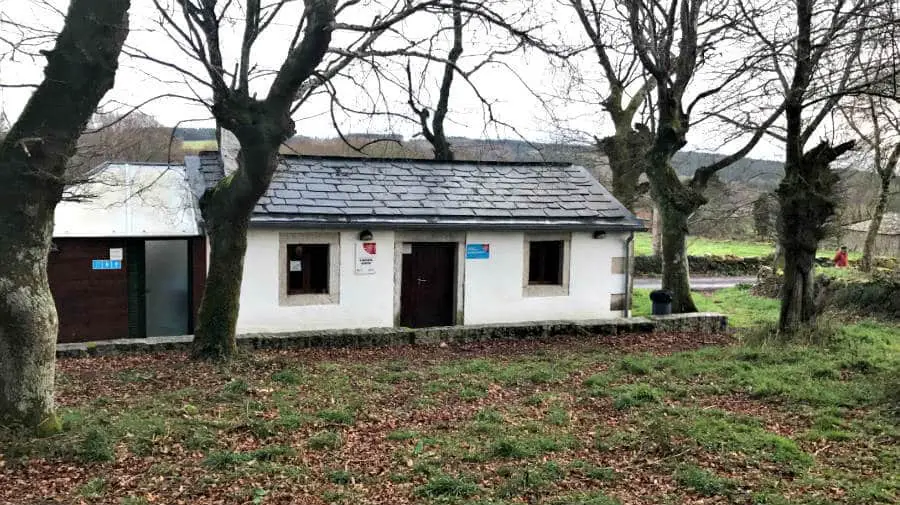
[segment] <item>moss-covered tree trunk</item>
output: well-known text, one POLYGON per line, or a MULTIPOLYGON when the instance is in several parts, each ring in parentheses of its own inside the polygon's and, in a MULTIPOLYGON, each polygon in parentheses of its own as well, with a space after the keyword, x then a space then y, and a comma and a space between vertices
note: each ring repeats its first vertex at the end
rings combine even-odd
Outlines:
POLYGON ((863 253, 859 264, 862 271, 868 272, 872 270, 874 255, 874 251, 880 228, 887 205, 890 191, 890 185, 893 174, 888 174, 886 178, 883 173, 879 196, 867 233, 863 249, 863 253))
POLYGON ((633 129, 630 123, 632 116, 623 112, 613 115, 617 117, 615 133, 598 141, 598 146, 608 159, 612 176, 612 193, 624 206, 633 212, 638 199, 645 191, 640 186, 639 182, 640 176, 645 172, 646 155, 653 142, 652 134, 645 128, 633 129))
MULTIPOLYGON (((779 226, 779 238, 784 255, 784 283, 782 287, 779 332, 792 333, 803 326, 813 324, 816 318, 814 277, 815 273, 815 258, 819 241, 825 236, 825 226, 834 213, 836 205, 834 190, 839 178, 830 168, 830 163, 853 146, 853 142, 832 146, 825 141, 803 154, 797 149, 788 149, 785 166, 785 175, 777 191, 781 212, 779 226)), ((800 146, 799 142, 788 145, 800 146)))
POLYGON ((673 294, 672 308, 674 313, 697 312, 696 307, 691 296, 688 259, 686 249, 686 232, 689 215, 666 201, 660 204, 661 214, 661 222, 666 224, 662 229, 662 287, 673 294))
POLYGON ((246 250, 249 219, 245 216, 221 216, 207 215, 208 229, 207 233, 210 247, 210 259, 205 288, 200 308, 194 343, 192 351, 194 356, 219 361, 224 360, 236 353, 236 343, 234 338, 216 338, 217 335, 234 335, 239 311, 240 292, 243 274, 244 257, 246 250))
POLYGON ((197 359, 221 361, 231 358, 236 352, 236 331, 248 231, 251 215, 257 201, 266 190, 277 167, 279 144, 293 134, 293 124, 286 115, 281 123, 260 117, 254 126, 244 129, 239 139, 241 147, 237 157, 239 167, 201 199, 201 209, 207 226, 210 248, 209 268, 198 316, 198 322, 192 346, 192 356, 197 359))
POLYGON ((670 291, 673 297, 672 308, 673 313, 697 312, 691 295, 686 247, 687 225, 689 217, 706 202, 701 190, 705 187, 705 180, 688 184, 682 183, 670 162, 673 155, 686 144, 686 137, 689 120, 677 101, 660 88, 659 113, 659 126, 651 149, 647 152, 645 170, 651 185, 652 197, 659 212, 662 243, 662 289, 670 291))
POLYGON ((53 398, 56 342, 58 330, 57 316, 47 277, 47 259, 51 244, 55 209, 64 188, 67 162, 74 152, 77 140, 102 97, 113 86, 118 57, 128 32, 128 0, 72 0, 62 29, 52 50, 45 53, 47 60, 44 80, 36 89, 17 120, 0 144, 0 423, 24 423, 46 433, 60 429, 54 410, 53 398))
POLYGON ((302 40, 291 47, 275 76, 264 99, 259 99, 248 84, 256 66, 248 56, 263 26, 260 22, 261 2, 247 2, 242 56, 236 70, 237 81, 224 70, 218 22, 208 22, 221 17, 213 2, 205 2, 185 15, 193 29, 203 33, 210 46, 195 56, 206 62, 213 93, 212 112, 219 127, 233 134, 239 144, 236 167, 226 166, 226 177, 213 188, 208 189, 199 202, 210 233, 210 263, 192 348, 192 358, 208 360, 227 360, 236 352, 236 332, 248 228, 256 203, 267 189, 278 166, 280 145, 295 134, 295 124, 291 117, 293 106, 302 94, 300 90, 312 80, 326 78, 317 71, 331 43, 338 0, 311 0, 305 3, 302 40))
MULTIPOLYGON (((57 314, 47 279, 47 260, 52 234, 54 201, 50 199, 37 197, 32 202, 23 202, 13 189, 23 189, 21 180, 15 180, 9 175, 16 175, 15 168, 0 162, 0 200, 14 204, 2 206, 0 213, 0 290, 0 422, 18 422, 37 427, 45 433, 59 429, 54 413, 54 385, 56 341, 58 330, 57 314)), ((38 195, 41 189, 33 187, 27 194, 38 195)))

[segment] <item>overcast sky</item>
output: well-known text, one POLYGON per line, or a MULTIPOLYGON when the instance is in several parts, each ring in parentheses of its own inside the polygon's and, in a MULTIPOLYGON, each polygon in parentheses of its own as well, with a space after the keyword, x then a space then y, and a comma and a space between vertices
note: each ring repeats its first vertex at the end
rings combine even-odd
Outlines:
MULTIPOLYGON (((569 74, 560 70, 542 53, 532 50, 505 57, 503 65, 487 66, 476 74, 473 80, 479 91, 492 104, 494 116, 511 127, 493 123, 485 124, 484 108, 467 83, 457 78, 453 91, 447 129, 454 136, 497 138, 516 138, 520 136, 536 141, 549 141, 578 136, 570 131, 584 132, 583 139, 610 133, 609 123, 598 105, 591 103, 594 98, 566 88, 570 83, 569 74), (552 102, 556 116, 564 120, 562 124, 555 123, 535 94, 552 102), (553 95, 580 97, 580 103, 569 104, 553 95)), ((103 109, 109 111, 135 105, 163 92, 208 98, 210 94, 205 87, 161 66, 123 55, 114 89, 107 95, 103 109)), ((128 46, 144 49, 154 56, 183 65, 204 76, 203 70, 181 54, 156 23, 159 17, 149 0, 132 0, 128 46)), ((390 110, 409 114, 404 94, 397 88, 375 79, 365 66, 358 66, 353 75, 365 82, 365 92, 347 81, 337 81, 339 99, 346 104, 361 108, 371 106, 370 96, 383 93, 385 103, 376 104, 379 111, 390 110)), ((276 68, 283 58, 303 3, 285 8, 257 45, 253 55, 260 68, 276 68)), ((161 99, 146 105, 141 109, 169 127, 187 119, 181 126, 213 126, 210 113, 198 104, 176 99, 161 99)), ((0 19, 13 20, 56 31, 61 26, 62 16, 38 2, 23 0, 0 0, 0 19)), ((317 137, 334 137, 335 133, 329 111, 329 101, 323 97, 303 106, 295 116, 298 134, 317 137)), ((7 54, 0 61, 0 82, 7 84, 37 83, 41 80, 44 60, 23 54, 7 54)), ((392 132, 410 136, 418 130, 412 123, 394 118, 339 114, 340 125, 343 132, 392 132)), ((482 54, 498 43, 497 33, 474 24, 467 29, 464 67, 478 63, 482 54)), ((561 37, 581 38, 581 29, 572 13, 555 2, 542 2, 546 12, 534 12, 535 16, 556 19, 551 29, 561 37)), ((11 122, 18 115, 31 93, 30 88, 0 88, 0 104, 11 122)), ((692 128, 689 148, 724 151, 717 125, 692 128)), ((229 17, 223 39, 226 58, 235 52, 242 26, 237 22, 241 12, 234 11, 229 17)), ((429 33, 440 20, 431 15, 421 15, 400 28, 410 35, 429 33)), ((368 22, 378 10, 370 1, 340 20, 346 22, 368 22)), ((413 61, 413 78, 424 75, 424 90, 436 89, 438 76, 437 69, 423 73, 424 63, 413 61)), ((601 88, 594 62, 586 59, 581 76, 589 88, 601 88)), ((764 142, 752 155, 764 158, 780 158, 780 145, 764 142)), ((7 37, 14 35, 8 22, 0 21, 0 31, 7 37)), ((394 65, 391 72, 395 79, 405 80, 401 65, 394 65)), ((262 96, 269 82, 263 78, 254 85, 262 96)), ((63 11, 68 1, 50 0, 63 11)), ((384 44, 390 46, 391 40, 385 37, 384 44)), ((338 35, 336 45, 344 42, 338 35)))

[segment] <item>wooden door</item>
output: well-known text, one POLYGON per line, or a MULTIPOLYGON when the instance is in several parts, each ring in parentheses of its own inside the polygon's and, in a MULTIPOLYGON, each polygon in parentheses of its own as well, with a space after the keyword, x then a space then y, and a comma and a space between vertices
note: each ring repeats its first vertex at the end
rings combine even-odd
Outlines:
POLYGON ((454 324, 456 279, 457 243, 412 243, 410 252, 402 256, 400 322, 402 326, 414 328, 436 326, 446 326, 454 324))

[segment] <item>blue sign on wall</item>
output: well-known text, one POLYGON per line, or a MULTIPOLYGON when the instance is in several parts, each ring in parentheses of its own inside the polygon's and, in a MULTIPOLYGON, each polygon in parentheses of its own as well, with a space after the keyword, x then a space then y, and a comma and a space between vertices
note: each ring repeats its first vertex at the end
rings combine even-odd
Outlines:
POLYGON ((466 244, 466 259, 488 259, 490 256, 490 248, 489 244, 466 244))
POLYGON ((92 262, 92 270, 120 270, 122 267, 122 260, 109 260, 94 259, 92 262))

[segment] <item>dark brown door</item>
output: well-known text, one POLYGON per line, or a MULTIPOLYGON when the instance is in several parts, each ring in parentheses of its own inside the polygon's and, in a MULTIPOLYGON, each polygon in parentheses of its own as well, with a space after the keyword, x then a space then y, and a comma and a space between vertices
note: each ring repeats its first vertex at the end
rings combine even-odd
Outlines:
POLYGON ((445 326, 454 324, 456 275, 456 267, 457 243, 412 243, 410 252, 403 255, 401 279, 401 325, 414 328, 436 326, 445 326))

